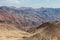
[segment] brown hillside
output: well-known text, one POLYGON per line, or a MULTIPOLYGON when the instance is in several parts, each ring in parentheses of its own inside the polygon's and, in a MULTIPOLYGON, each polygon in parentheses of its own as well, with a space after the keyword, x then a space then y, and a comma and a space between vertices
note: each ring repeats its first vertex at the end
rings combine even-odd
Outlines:
MULTIPOLYGON (((54 22, 47 22, 39 26, 37 30, 37 27, 35 30, 35 34, 34 32, 31 36, 30 34, 30 38, 29 36, 26 40, 60 40, 60 22, 56 21, 54 22)), ((34 31, 33 29, 32 31, 34 31)))
POLYGON ((30 34, 31 33, 24 32, 26 31, 19 30, 14 26, 16 25, 8 24, 0 23, 0 40, 23 40, 24 38, 22 37, 24 37, 30 34))

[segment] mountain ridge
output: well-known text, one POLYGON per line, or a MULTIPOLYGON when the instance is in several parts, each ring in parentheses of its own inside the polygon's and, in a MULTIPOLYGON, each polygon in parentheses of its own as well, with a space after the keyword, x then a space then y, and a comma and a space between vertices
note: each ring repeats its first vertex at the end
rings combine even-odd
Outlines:
MULTIPOLYGON (((35 9, 30 7, 21 7, 21 8, 16 8, 16 7, 7 7, 7 6, 2 6, 0 7, 0 11, 3 11, 4 12, 4 11, 7 12, 9 14, 13 15, 13 18, 11 17, 12 19, 14 18, 14 20, 13 21, 16 20, 17 22, 15 23, 18 24, 18 25, 20 27, 20 26, 23 26, 22 28, 27 30, 27 28, 29 29, 29 28, 31 28, 31 27, 36 27, 46 22, 48 22, 48 21, 60 21, 60 8, 38 8, 38 9, 35 9), (16 16, 16 17, 15 17, 16 16), (18 21, 17 21, 18 20, 18 21)), ((7 14, 6 14, 7 15, 7 14)))

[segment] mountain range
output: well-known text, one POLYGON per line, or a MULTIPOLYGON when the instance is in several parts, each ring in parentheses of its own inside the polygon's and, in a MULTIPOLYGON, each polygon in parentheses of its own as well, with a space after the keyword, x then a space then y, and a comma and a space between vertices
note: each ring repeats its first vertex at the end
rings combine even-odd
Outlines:
POLYGON ((29 28, 36 27, 46 22, 53 21, 60 21, 60 8, 45 8, 41 7, 43 8, 38 8, 26 7, 22 7, 18 8, 14 7, 0 6, 0 13, 1 17, 0 18, 0 22, 5 21, 5 23, 10 23, 11 25, 11 23, 17 26, 17 28, 20 28, 24 30, 28 30, 29 28))
POLYGON ((18 8, 14 7, 2 6, 0 6, 0 40, 60 40, 60 8, 44 8, 42 7, 43 8, 38 8, 26 7, 22 7, 18 8))

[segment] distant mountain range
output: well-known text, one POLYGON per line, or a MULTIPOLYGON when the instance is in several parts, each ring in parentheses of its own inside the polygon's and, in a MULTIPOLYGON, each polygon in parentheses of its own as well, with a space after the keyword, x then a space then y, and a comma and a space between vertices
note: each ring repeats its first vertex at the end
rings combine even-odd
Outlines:
POLYGON ((22 29, 26 30, 32 27, 36 27, 42 24, 42 23, 48 22, 48 21, 60 21, 60 8, 37 8, 36 10, 35 8, 31 8, 31 7, 21 7, 21 8, 16 8, 16 7, 7 7, 7 6, 0 6, 0 16, 1 14, 4 14, 0 17, 0 22, 1 22, 1 19, 4 19, 3 21, 5 21, 6 23, 11 23, 17 25, 18 28, 22 28, 22 29), (8 22, 7 22, 8 21, 8 22))

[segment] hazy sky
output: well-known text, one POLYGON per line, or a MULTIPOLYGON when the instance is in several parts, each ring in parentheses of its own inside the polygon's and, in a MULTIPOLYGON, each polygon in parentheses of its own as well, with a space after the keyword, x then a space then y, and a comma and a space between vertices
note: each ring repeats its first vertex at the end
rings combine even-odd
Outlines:
POLYGON ((60 8, 60 0, 0 0, 0 6, 9 6, 22 7, 31 7, 36 8, 43 7, 47 7, 56 8, 60 8))

